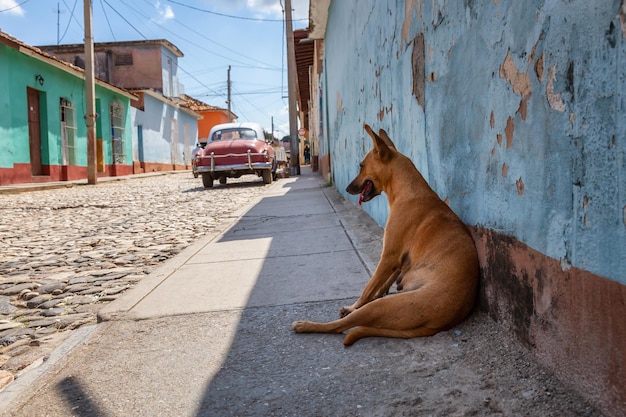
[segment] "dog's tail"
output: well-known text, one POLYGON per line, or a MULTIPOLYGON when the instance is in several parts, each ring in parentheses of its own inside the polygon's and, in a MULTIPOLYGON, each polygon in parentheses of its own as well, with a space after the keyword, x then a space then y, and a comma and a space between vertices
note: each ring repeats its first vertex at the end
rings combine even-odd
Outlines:
POLYGON ((403 338, 408 338, 432 336, 440 331, 439 329, 432 329, 424 327, 420 327, 415 329, 402 330, 375 328, 376 327, 359 326, 347 334, 343 342, 344 346, 350 346, 361 338, 370 337, 380 337, 403 338))

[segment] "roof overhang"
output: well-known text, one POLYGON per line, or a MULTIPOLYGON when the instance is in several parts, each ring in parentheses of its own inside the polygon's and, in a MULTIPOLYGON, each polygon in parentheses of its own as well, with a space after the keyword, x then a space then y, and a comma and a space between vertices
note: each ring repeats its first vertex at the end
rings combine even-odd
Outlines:
POLYGON ((308 114, 310 97, 310 68, 313 64, 314 56, 314 40, 308 38, 309 32, 305 29, 293 30, 294 38, 294 46, 296 62, 299 109, 308 114))
POLYGON ((183 99, 172 99, 164 96, 159 92, 155 91, 151 89, 136 89, 132 91, 146 95, 173 107, 177 108, 181 111, 188 114, 197 119, 201 119, 205 116, 188 108, 183 105, 184 101, 183 99))
MULTIPOLYGON (((114 48, 128 47, 133 48, 139 48, 143 46, 161 46, 166 48, 178 57, 183 57, 184 55, 181 50, 172 43, 164 39, 154 39, 150 40, 127 41, 105 42, 98 42, 94 43, 94 52, 105 51, 114 48)), ((84 49, 84 44, 63 44, 59 45, 48 45, 38 46, 40 49, 54 51, 57 53, 71 53, 82 52, 84 49)))
POLYGON ((313 0, 309 2, 309 33, 308 37, 312 39, 324 39, 325 35, 329 7, 332 0, 313 0))

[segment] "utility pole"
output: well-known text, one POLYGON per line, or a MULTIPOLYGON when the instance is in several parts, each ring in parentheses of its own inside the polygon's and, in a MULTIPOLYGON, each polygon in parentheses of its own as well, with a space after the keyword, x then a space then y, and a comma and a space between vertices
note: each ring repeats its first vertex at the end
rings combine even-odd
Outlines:
POLYGON ((88 175, 88 184, 97 184, 96 159, 95 121, 97 116, 95 113, 95 91, 94 68, 94 51, 92 25, 92 7, 91 0, 84 0, 84 20, 85 34, 84 38, 85 58, 85 83, 86 111, 85 120, 87 128, 87 153, 88 175))
POLYGON ((297 115, 296 100, 297 88, 295 52, 292 17, 291 0, 285 0, 285 17, 287 61, 288 67, 288 99, 291 148, 291 167, 295 175, 300 175, 299 150, 299 143, 297 121, 297 115))
POLYGON ((228 123, 232 122, 231 109, 231 79, 230 74, 231 70, 231 66, 229 65, 227 73, 227 95, 228 115, 228 123))
POLYGON ((57 47, 60 43, 60 5, 57 1, 57 47))
POLYGON ((274 125, 273 116, 271 116, 271 134, 272 142, 273 144, 274 136, 274 125))

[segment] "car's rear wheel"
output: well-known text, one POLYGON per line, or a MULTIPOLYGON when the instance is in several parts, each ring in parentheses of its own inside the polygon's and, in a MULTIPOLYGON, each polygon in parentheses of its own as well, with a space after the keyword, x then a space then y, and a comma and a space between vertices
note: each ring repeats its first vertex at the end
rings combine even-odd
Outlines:
POLYGON ((227 177, 225 176, 220 176, 219 179, 219 183, 223 185, 227 183, 227 177))
POLYGON ((202 178, 203 186, 206 188, 212 188, 213 186, 213 178, 210 173, 202 173, 202 178))
POLYGON ((267 169, 265 170, 263 170, 262 175, 264 184, 270 184, 272 181, 272 174, 271 170, 267 169))

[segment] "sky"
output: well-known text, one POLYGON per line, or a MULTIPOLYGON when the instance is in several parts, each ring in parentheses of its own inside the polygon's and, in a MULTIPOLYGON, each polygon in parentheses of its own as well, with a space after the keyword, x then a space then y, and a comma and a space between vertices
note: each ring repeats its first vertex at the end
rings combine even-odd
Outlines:
MULTIPOLYGON (((227 71, 231 65, 231 109, 238 117, 238 121, 259 122, 269 133, 273 116, 275 135, 280 138, 289 134, 287 65, 282 0, 92 0, 94 42, 107 42, 155 39, 166 39, 178 47, 184 55, 179 61, 179 81, 183 86, 184 93, 213 106, 227 108, 227 71)), ((0 30, 30 45, 82 44, 84 37, 83 8, 84 0, 0 0, 0 30)), ((292 0, 293 29, 307 28, 309 0, 292 0)))

